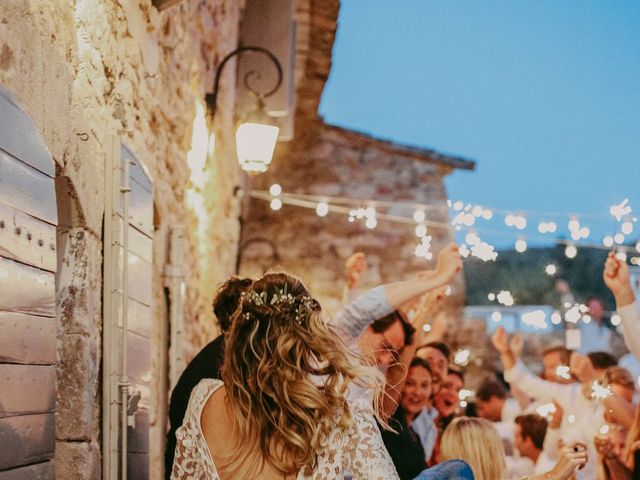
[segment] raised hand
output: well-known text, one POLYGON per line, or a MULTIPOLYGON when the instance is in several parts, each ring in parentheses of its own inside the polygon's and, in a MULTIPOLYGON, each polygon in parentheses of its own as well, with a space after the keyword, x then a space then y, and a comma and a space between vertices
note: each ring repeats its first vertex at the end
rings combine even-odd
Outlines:
POLYGON ((618 307, 624 306, 633 302, 635 298, 630 281, 630 274, 628 266, 625 262, 618 259, 613 252, 610 252, 604 265, 603 278, 606 285, 612 292, 616 299, 616 303, 618 307))
POLYGON ((524 344, 524 340, 523 335, 519 333, 514 335, 511 339, 509 343, 509 347, 512 353, 516 358, 520 358, 523 348, 524 344))
POLYGON ((553 412, 551 420, 549 423, 549 427, 553 429, 557 429, 561 427, 562 420, 564 413, 562 406, 554 399, 552 401, 555 407, 555 411, 553 412))
POLYGON ((573 351, 570 360, 570 370, 581 383, 585 383, 593 381, 597 376, 591 360, 586 356, 573 351))
POLYGON ((367 269, 366 257, 364 253, 360 252, 357 252, 350 256, 345 265, 347 277, 348 288, 353 289, 357 287, 359 282, 362 275, 367 269))
POLYGON ((492 343, 498 352, 502 354, 510 352, 509 341, 508 336, 505 330, 502 326, 499 326, 491 336, 492 343))
POLYGON ((459 252, 459 248, 454 242, 442 249, 438 256, 435 273, 437 275, 441 275, 445 283, 448 283, 454 275, 462 269, 462 258, 459 252))
POLYGON ((558 453, 558 461, 552 470, 548 473, 546 478, 557 480, 565 480, 569 478, 577 468, 583 468, 588 460, 586 445, 584 443, 574 441, 564 446, 558 453))

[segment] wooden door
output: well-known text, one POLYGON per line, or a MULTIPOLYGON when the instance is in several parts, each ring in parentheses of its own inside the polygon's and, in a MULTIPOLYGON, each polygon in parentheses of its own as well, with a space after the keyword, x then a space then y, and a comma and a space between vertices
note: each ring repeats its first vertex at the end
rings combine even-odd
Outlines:
POLYGON ((55 283, 56 259, 56 232, 57 218, 54 180, 55 170, 53 160, 31 119, 16 105, 7 92, 0 88, 0 480, 25 478, 54 479, 52 459, 55 445, 56 358, 55 283))

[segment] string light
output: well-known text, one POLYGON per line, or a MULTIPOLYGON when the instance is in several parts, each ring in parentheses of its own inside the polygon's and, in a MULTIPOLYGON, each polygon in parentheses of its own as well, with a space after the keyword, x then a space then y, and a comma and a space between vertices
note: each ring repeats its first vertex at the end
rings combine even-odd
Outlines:
POLYGON ((621 224, 621 232, 625 235, 630 235, 633 231, 633 223, 628 220, 621 224))
POLYGON ((561 315, 558 311, 554 311, 551 316, 551 320, 552 324, 556 325, 560 324, 562 320, 562 316, 561 315))
POLYGON ((419 224, 421 225, 417 225, 415 229, 415 233, 418 238, 420 238, 424 237, 427 233, 427 227, 423 224, 419 224))
POLYGON ((590 323, 592 319, 590 315, 583 315, 582 317, 582 321, 586 324, 588 324, 590 323))
POLYGON ((527 245, 526 241, 522 238, 519 238, 515 243, 515 248, 517 252, 522 253, 526 251, 527 249, 527 245))
POLYGON ((572 259, 576 257, 577 253, 577 249, 575 245, 571 244, 570 244, 566 246, 565 250, 565 254, 567 258, 572 259))
POLYGON ((575 305, 567 310, 565 313, 565 321, 569 322, 570 323, 574 323, 574 324, 578 322, 582 316, 582 315, 577 305, 575 305))
POLYGON ((270 204, 270 208, 275 211, 280 210, 282 207, 282 200, 278 198, 275 198, 271 200, 270 204))
POLYGON ((279 196, 282 192, 282 187, 278 184, 277 183, 271 185, 269 191, 272 196, 279 196))
POLYGON ((614 242, 614 238, 610 235, 606 235, 603 239, 603 244, 605 247, 609 247, 613 246, 614 242))
POLYGON ((513 306, 514 302, 514 300, 510 292, 505 290, 501 290, 496 297, 499 303, 505 306, 513 306))
POLYGON ((329 206, 327 202, 322 201, 317 204, 316 209, 317 216, 324 217, 328 214, 329 210, 329 206))
POLYGON ((625 239, 624 235, 622 233, 618 233, 614 236, 614 240, 616 244, 623 244, 625 239))
POLYGON ((613 326, 617 326, 621 324, 621 319, 620 315, 616 314, 613 314, 611 317, 611 323, 613 326))
POLYGON ((491 317, 492 321, 496 322, 500 322, 502 320, 502 316, 501 312, 497 311, 494 311, 491 315, 491 317))
POLYGON ((489 209, 484 209, 482 213, 482 218, 487 221, 492 219, 493 215, 493 211, 489 209))
POLYGON ((416 223, 420 223, 424 222, 426 218, 426 214, 424 210, 416 210, 415 212, 414 210, 413 218, 416 223))
POLYGON ((488 300, 493 301, 496 299, 496 295, 493 293, 489 293, 488 296, 488 300))
POLYGON ((545 271, 547 275, 552 276, 556 274, 557 272, 557 268, 555 264, 549 264, 545 267, 545 271))

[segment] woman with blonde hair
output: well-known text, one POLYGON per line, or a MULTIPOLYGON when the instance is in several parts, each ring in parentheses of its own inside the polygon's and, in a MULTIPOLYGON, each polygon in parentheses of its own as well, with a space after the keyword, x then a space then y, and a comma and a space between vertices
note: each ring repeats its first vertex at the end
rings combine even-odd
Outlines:
POLYGON ((203 379, 192 392, 183 424, 177 431, 177 447, 171 476, 173 480, 202 479, 214 480, 340 478, 347 469, 354 479, 392 480, 399 478, 383 444, 374 417, 375 401, 347 402, 348 389, 354 385, 381 392, 384 380, 377 370, 365 366, 345 346, 341 339, 320 319, 321 305, 310 296, 302 281, 282 273, 273 273, 255 281, 243 295, 241 303, 234 316, 228 338, 221 380, 203 379))
MULTIPOLYGON (((480 418, 460 417, 452 422, 445 431, 441 441, 440 460, 460 459, 466 461, 470 466, 473 472, 475 480, 502 480, 508 478, 506 471, 505 456, 501 439, 497 431, 489 421, 480 418)), ((578 442, 572 442, 560 450, 557 463, 551 471, 545 474, 529 476, 522 480, 564 480, 570 477, 576 468, 585 464, 587 460, 586 447, 578 442)))

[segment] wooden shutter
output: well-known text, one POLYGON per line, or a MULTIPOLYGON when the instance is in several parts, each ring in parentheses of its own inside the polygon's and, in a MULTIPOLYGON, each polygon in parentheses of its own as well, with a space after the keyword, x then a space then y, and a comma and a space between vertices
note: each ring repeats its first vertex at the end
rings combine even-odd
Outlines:
POLYGON ((55 170, 53 160, 31 119, 16 105, 7 92, 0 87, 0 480, 24 478, 54 479, 52 460, 55 445, 56 359, 55 284, 56 258, 56 232, 57 218, 54 180, 55 170))

